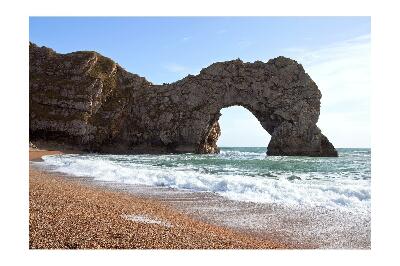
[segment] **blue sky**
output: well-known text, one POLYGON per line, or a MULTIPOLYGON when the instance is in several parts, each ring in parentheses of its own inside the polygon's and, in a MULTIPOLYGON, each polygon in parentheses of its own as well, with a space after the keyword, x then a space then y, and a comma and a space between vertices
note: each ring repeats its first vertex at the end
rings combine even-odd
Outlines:
MULTIPOLYGON (((29 36, 31 42, 53 48, 58 52, 65 53, 80 50, 94 50, 116 61, 127 70, 145 77, 150 81, 157 84, 173 82, 190 74, 196 74, 203 68, 214 62, 230 60, 238 58, 250 62, 257 60, 266 61, 280 55, 290 57, 301 63, 322 92, 321 113, 318 125, 336 147, 370 147, 370 109, 369 105, 371 88, 370 59, 370 17, 178 17, 98 17, 81 18, 77 17, 31 17, 29 36)), ((222 134, 218 143, 221 146, 266 146, 270 138, 250 112, 240 107, 230 107, 222 110, 220 121, 222 134)))

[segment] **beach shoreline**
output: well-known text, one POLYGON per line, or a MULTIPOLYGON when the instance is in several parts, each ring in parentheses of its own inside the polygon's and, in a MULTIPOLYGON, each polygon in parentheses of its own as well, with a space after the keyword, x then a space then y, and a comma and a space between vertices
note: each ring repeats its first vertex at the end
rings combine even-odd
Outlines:
MULTIPOLYGON (((45 192, 49 194, 41 201, 46 202, 34 210, 40 213, 45 209, 48 218, 54 216, 53 210, 46 210, 47 205, 55 205, 63 209, 63 204, 71 205, 71 200, 77 209, 84 209, 93 216, 97 216, 93 206, 98 206, 100 202, 107 202, 103 198, 109 199, 109 205, 103 207, 103 213, 116 207, 121 210, 120 197, 128 197, 132 208, 144 204, 151 207, 156 212, 128 213, 119 211, 119 215, 110 214, 112 223, 120 225, 121 219, 134 224, 141 224, 141 230, 150 230, 154 236, 145 246, 136 246, 135 241, 129 242, 126 238, 124 244, 104 246, 103 243, 99 248, 198 248, 205 249, 236 248, 267 249, 271 248, 294 249, 371 249, 371 221, 370 212, 362 213, 316 206, 288 205, 232 200, 213 192, 178 189, 165 186, 157 186, 133 184, 109 180, 105 181, 95 176, 89 176, 81 177, 60 172, 42 163, 42 156, 60 154, 83 153, 76 150, 64 150, 50 149, 46 147, 41 150, 31 148, 30 155, 30 192, 34 191, 37 186, 48 186, 45 192), (159 243, 156 237, 163 237, 163 233, 145 227, 149 226, 171 230, 171 225, 175 224, 176 214, 186 220, 185 224, 198 224, 199 230, 190 233, 191 237, 185 243, 170 241, 159 243), (221 234, 221 230, 230 232, 233 242, 221 244, 219 238, 226 239, 226 234, 221 234), (91 199, 86 205, 82 205, 81 197, 86 197, 109 192, 108 196, 97 196, 91 199), (173 218, 161 219, 163 212, 174 212, 173 218), (209 226, 216 230, 212 235, 212 241, 208 238, 209 226), (195 238, 209 239, 208 243, 198 242, 195 238), (61 201, 54 202, 55 197, 61 201), (73 185, 74 189, 68 190, 73 185), (69 193, 64 195, 65 190, 69 193)), ((68 213, 62 213, 67 221, 67 228, 77 222, 92 223, 84 216, 69 217, 68 213)), ((71 245, 66 245, 65 238, 56 235, 52 238, 57 239, 57 248, 67 248, 71 245)), ((78 248, 96 248, 87 243, 83 245, 72 245, 78 248)), ((73 227, 72 232, 82 241, 79 235, 81 229, 73 227)), ((109 218, 102 217, 96 224, 104 225, 109 218)), ((58 223, 54 218, 40 223, 49 224, 58 223)), ((103 234, 102 243, 114 238, 103 234)), ((35 198, 30 194, 30 201, 37 202, 35 198)), ((126 229, 125 233, 131 231, 131 238, 133 229, 126 229)), ((36 244, 29 247, 39 248, 36 244)), ((92 228, 85 228, 89 233, 92 228)), ((51 226, 47 230, 55 230, 51 226)), ((147 235, 140 238, 147 239, 147 235)), ((186 234, 181 232, 180 237, 186 234)))
MULTIPOLYGON (((35 168, 30 165, 29 172, 29 249, 73 249, 77 248, 90 249, 106 249, 110 248, 131 249, 275 249, 300 248, 271 240, 261 239, 254 235, 241 232, 201 221, 183 213, 157 200, 140 198, 130 194, 93 186, 52 173, 35 168)), ((69 151, 30 149, 29 154, 29 161, 36 161, 45 155, 50 155, 67 153, 69 151)))

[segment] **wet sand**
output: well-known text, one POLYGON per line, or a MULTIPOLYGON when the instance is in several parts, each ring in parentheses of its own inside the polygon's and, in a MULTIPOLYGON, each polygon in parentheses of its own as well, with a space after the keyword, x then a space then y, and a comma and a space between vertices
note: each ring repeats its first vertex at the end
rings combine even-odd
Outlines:
POLYGON ((85 181, 94 185, 133 194, 137 197, 154 199, 199 220, 212 224, 226 227, 267 240, 271 239, 294 248, 351 249, 371 249, 371 221, 370 214, 354 213, 332 209, 299 206, 293 207, 271 204, 235 201, 227 199, 214 193, 206 192, 193 192, 189 190, 178 190, 168 188, 138 185, 131 185, 109 182, 100 182, 86 177, 85 181))
MULTIPOLYGON (((29 188, 29 249, 69 249, 84 248, 93 249, 116 248, 139 249, 258 249, 288 248, 295 247, 271 239, 267 239, 205 222, 188 215, 158 200, 140 198, 126 192, 112 190, 105 187, 94 186, 76 179, 72 180, 63 176, 36 169, 30 165, 29 188)), ((30 160, 39 160, 44 155, 61 153, 58 151, 30 150, 30 160)))

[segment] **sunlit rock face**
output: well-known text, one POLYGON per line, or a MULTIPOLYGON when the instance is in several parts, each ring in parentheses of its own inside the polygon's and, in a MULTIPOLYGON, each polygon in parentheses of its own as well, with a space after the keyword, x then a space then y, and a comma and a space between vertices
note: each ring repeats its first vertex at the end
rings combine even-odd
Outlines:
POLYGON ((271 136, 267 155, 337 156, 337 151, 316 125, 319 116, 321 94, 317 86, 305 72, 302 66, 295 61, 284 57, 279 57, 266 62, 245 63, 240 60, 214 63, 195 76, 190 75, 172 84, 154 85, 138 75, 129 73, 110 59, 90 51, 59 54, 46 47, 40 47, 30 43, 30 140, 52 140, 62 144, 69 144, 85 150, 109 153, 166 153, 170 152, 215 153, 219 151, 216 142, 221 133, 218 122, 221 108, 237 105, 245 107, 257 118, 263 127, 271 136))

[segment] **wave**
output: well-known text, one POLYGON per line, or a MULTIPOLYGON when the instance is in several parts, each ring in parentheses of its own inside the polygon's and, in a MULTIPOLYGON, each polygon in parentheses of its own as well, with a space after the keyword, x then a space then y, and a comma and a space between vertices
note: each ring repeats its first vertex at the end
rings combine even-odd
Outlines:
POLYGON ((233 200, 248 201, 263 203, 274 203, 290 205, 315 206, 321 206, 329 208, 339 208, 344 210, 365 212, 370 210, 370 180, 335 179, 329 180, 316 177, 311 179, 307 176, 287 172, 263 175, 251 175, 236 174, 232 171, 202 171, 190 165, 179 164, 172 167, 157 163, 149 164, 148 158, 144 161, 137 160, 138 156, 119 156, 71 155, 52 155, 43 157, 43 162, 37 162, 51 170, 74 176, 91 177, 98 181, 115 182, 120 183, 168 187, 172 188, 214 192, 233 200))

